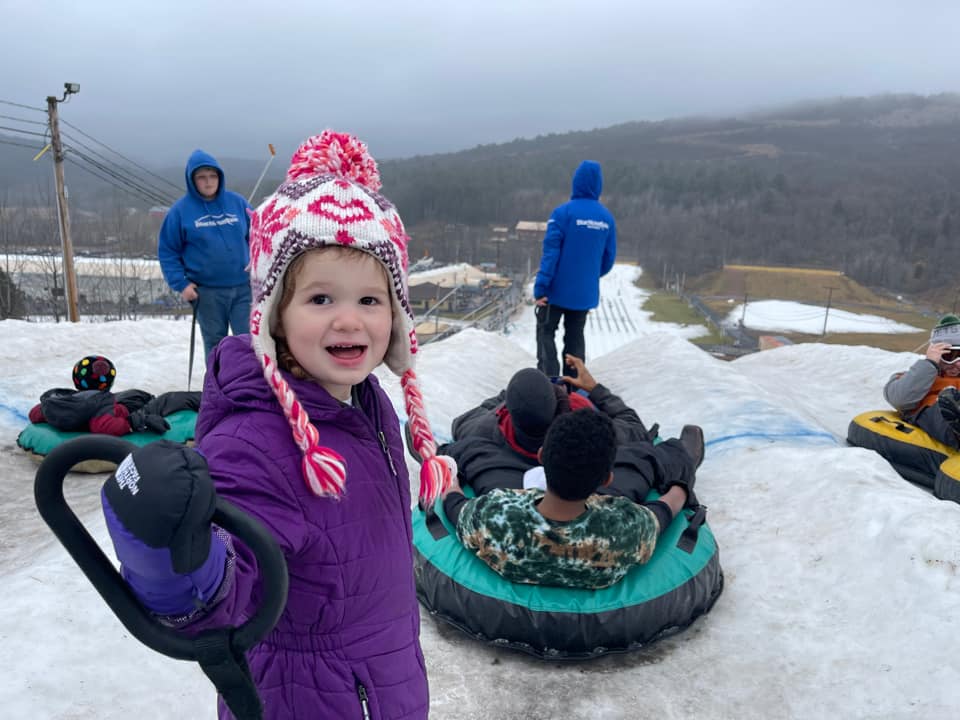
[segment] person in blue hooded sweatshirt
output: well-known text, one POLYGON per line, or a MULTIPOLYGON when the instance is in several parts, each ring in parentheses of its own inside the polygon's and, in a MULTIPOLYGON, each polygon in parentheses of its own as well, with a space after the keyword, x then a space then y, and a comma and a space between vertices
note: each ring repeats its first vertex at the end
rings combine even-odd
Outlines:
POLYGON ((586 357, 584 329, 588 312, 599 304, 599 279, 611 270, 616 256, 616 225, 612 214, 599 200, 602 189, 601 165, 588 160, 582 162, 573 175, 571 200, 553 210, 547 225, 541 260, 534 287, 537 321, 537 350, 538 368, 548 376, 577 376, 577 368, 565 363, 561 373, 555 341, 555 335, 562 317, 564 323, 563 356, 586 357))
POLYGON ((249 204, 242 196, 226 189, 223 171, 213 156, 201 150, 195 150, 188 159, 185 171, 187 193, 174 204, 166 215, 159 234, 158 257, 166 283, 187 302, 194 304, 207 358, 229 329, 236 335, 249 332, 251 293, 247 268, 249 261, 249 204))

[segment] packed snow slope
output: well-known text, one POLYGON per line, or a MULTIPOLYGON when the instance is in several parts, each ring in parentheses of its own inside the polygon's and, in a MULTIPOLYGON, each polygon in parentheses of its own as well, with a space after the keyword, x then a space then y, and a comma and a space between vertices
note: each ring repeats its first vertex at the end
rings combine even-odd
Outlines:
MULTIPOLYGON (((581 663, 549 664, 479 644, 424 615, 421 636, 431 683, 432 717, 439 720, 640 718, 767 719, 955 717, 960 704, 960 671, 955 640, 960 629, 960 508, 904 481, 877 454, 844 445, 847 423, 858 412, 884 406, 880 389, 890 373, 908 367, 918 356, 869 348, 813 344, 778 348, 728 363, 715 359, 684 340, 697 330, 652 323, 640 309, 643 294, 631 284, 637 269, 618 266, 603 285, 604 304, 587 327, 588 367, 667 437, 691 421, 703 425, 709 448, 696 485, 719 545, 727 585, 714 609, 684 632, 634 654, 581 663)), ((170 321, 48 325, 0 322, 0 581, 5 599, 0 621, 0 705, 4 719, 215 718, 213 689, 195 666, 159 656, 129 637, 36 514, 31 491, 36 464, 14 445, 29 407, 46 387, 68 384, 71 365, 84 354, 103 352, 119 367, 117 388, 140 387, 155 393, 186 387, 188 323, 170 321)), ((515 370, 534 364, 532 308, 525 307, 506 336, 471 330, 423 348, 418 365, 431 419, 439 436, 446 435, 453 417, 502 388, 515 370)), ((107 541, 96 498, 105 476, 69 476, 67 497, 101 543, 107 541)), ((378 372, 398 408, 402 407, 399 383, 384 370, 378 372)))
POLYGON ((896 334, 917 332, 921 329, 878 316, 816 306, 791 301, 773 300, 749 302, 745 311, 741 303, 728 313, 726 323, 733 326, 742 321, 747 328, 757 330, 819 335, 826 328, 826 332, 845 333, 896 334))

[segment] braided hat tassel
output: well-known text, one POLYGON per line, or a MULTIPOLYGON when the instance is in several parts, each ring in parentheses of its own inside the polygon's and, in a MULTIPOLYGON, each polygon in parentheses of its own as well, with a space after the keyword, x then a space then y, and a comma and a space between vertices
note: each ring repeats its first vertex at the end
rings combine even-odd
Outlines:
POLYGON ((272 362, 269 357, 264 357, 264 374, 275 394, 291 427, 294 439, 303 454, 302 467, 303 474, 308 486, 315 495, 333 497, 339 499, 344 490, 346 475, 346 467, 344 458, 332 449, 320 446, 318 433, 293 391, 272 362))
POLYGON ((422 458, 420 474, 420 490, 419 495, 421 506, 430 507, 450 485, 456 470, 456 463, 452 458, 438 455, 435 441, 425 412, 423 399, 414 369, 409 369, 401 376, 401 381, 414 449, 422 458))

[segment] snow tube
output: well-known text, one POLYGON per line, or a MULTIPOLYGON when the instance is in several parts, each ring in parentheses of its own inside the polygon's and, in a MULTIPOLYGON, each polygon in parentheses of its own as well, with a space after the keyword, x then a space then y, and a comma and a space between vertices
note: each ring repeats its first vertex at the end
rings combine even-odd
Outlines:
POLYGON ((503 578, 462 546, 439 500, 429 514, 416 507, 413 512, 416 587, 419 601, 432 614, 482 642, 518 650, 545 660, 578 660, 637 650, 660 638, 679 632, 710 610, 723 589, 723 578, 715 538, 705 522, 703 512, 683 511, 659 540, 649 563, 634 567, 619 583, 601 590, 583 590, 513 583, 503 578))
MULTIPOLYGON (((18 435, 17 444, 39 462, 56 447, 68 440, 78 437, 90 437, 91 433, 61 431, 46 423, 31 423, 18 435)), ((171 428, 162 435, 146 432, 126 434, 121 438, 138 446, 142 446, 160 439, 165 439, 187 444, 194 439, 197 412, 193 410, 179 410, 164 417, 171 428)), ((85 460, 72 468, 72 472, 100 473, 113 471, 116 467, 115 463, 104 460, 85 460)))
POLYGON ((903 421, 896 412, 889 411, 870 411, 859 414, 850 422, 847 439, 850 444, 875 451, 890 463, 899 474, 907 480, 932 490, 937 498, 960 503, 960 451, 943 444, 931 437, 921 428, 903 421))

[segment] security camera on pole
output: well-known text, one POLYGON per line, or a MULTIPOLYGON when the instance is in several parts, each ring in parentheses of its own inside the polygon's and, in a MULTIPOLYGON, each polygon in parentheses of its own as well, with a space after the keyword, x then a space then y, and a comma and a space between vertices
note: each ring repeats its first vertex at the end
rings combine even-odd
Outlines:
POLYGON ((54 172, 56 187, 59 225, 62 245, 63 265, 67 298, 68 317, 71 322, 79 322, 78 296, 77 281, 74 267, 67 198, 65 187, 63 165, 64 156, 60 134, 57 105, 67 99, 69 95, 78 93, 80 86, 76 83, 64 83, 65 90, 62 99, 52 95, 47 97, 49 124, 54 162, 54 172))

